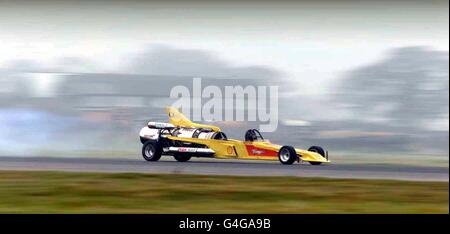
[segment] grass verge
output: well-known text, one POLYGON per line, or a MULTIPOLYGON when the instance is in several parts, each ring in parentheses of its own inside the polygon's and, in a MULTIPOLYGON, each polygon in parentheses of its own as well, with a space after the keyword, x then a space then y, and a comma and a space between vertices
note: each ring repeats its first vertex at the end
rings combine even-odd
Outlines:
POLYGON ((0 171, 0 213, 445 213, 449 214, 449 184, 445 182, 416 182, 377 180, 332 179, 284 177, 251 177, 184 175, 175 174, 169 175, 160 175, 129 173, 96 173, 48 172, 0 171))

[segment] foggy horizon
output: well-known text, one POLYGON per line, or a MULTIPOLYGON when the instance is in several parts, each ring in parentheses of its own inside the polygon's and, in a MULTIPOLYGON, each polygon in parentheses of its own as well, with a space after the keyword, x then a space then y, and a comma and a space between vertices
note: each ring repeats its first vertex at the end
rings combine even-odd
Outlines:
POLYGON ((64 58, 75 59, 78 71, 96 73, 134 73, 129 62, 149 45, 162 45, 181 50, 206 51, 231 66, 264 66, 283 73, 286 78, 296 80, 305 90, 306 94, 319 94, 326 91, 330 82, 345 75, 346 71, 382 60, 388 51, 401 47, 424 46, 434 50, 448 51, 449 37, 448 27, 449 23, 448 1, 388 1, 384 3, 367 1, 283 1, 275 3, 266 1, 225 2, 221 1, 210 2, 200 1, 134 1, 124 4, 119 1, 48 1, 17 2, 0 1, 0 68, 5 68, 15 60, 31 60, 43 67, 56 67, 64 58))

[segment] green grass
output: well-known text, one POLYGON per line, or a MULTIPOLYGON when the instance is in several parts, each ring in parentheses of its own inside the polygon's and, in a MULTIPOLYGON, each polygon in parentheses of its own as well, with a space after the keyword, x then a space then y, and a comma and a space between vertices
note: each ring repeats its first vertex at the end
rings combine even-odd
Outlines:
POLYGON ((246 177, 183 175, 179 174, 161 175, 126 173, 82 173, 60 172, 20 172, 0 171, 0 213, 445 213, 449 213, 449 185, 445 182, 414 182, 379 180, 322 179, 314 178, 279 177, 246 177))

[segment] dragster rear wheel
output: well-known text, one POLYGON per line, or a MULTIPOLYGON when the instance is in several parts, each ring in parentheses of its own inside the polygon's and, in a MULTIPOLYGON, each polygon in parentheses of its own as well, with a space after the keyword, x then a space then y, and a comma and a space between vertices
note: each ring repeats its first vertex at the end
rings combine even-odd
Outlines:
POLYGON ((174 156, 175 160, 177 160, 179 162, 186 162, 190 160, 192 156, 187 154, 179 153, 175 153, 174 156))
POLYGON ((279 150, 278 155, 279 161, 283 164, 289 165, 294 163, 297 159, 298 156, 297 155, 295 149, 291 146, 284 146, 279 150))
POLYGON ((162 150, 158 143, 154 141, 148 141, 143 145, 142 150, 142 154, 143 158, 147 161, 157 161, 161 158, 162 152, 162 150))
MULTIPOLYGON (((315 152, 323 156, 324 158, 325 156, 325 152, 323 148, 319 146, 311 146, 308 150, 308 151, 315 152)), ((323 163, 321 162, 308 162, 312 165, 320 165, 323 163)))

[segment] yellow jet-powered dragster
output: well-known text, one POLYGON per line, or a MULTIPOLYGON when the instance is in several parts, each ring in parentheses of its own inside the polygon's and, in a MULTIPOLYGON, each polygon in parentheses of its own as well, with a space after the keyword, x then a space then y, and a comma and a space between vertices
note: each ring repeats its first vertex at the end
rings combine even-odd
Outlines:
POLYGON ((145 160, 150 161, 157 161, 163 156, 173 156, 177 161, 184 162, 189 160, 193 157, 206 157, 226 159, 245 159, 268 160, 278 160, 283 164, 290 164, 303 161, 308 162, 313 165, 319 165, 323 163, 329 163, 328 157, 328 153, 318 146, 312 146, 308 150, 298 149, 291 146, 284 146, 273 144, 269 141, 264 139, 258 130, 254 129, 247 130, 244 141, 238 140, 230 139, 223 133, 219 127, 208 125, 193 123, 175 108, 167 106, 166 111, 169 117, 170 123, 149 122, 147 126, 141 129, 140 134, 140 139, 143 144, 142 150, 142 154, 145 160))

